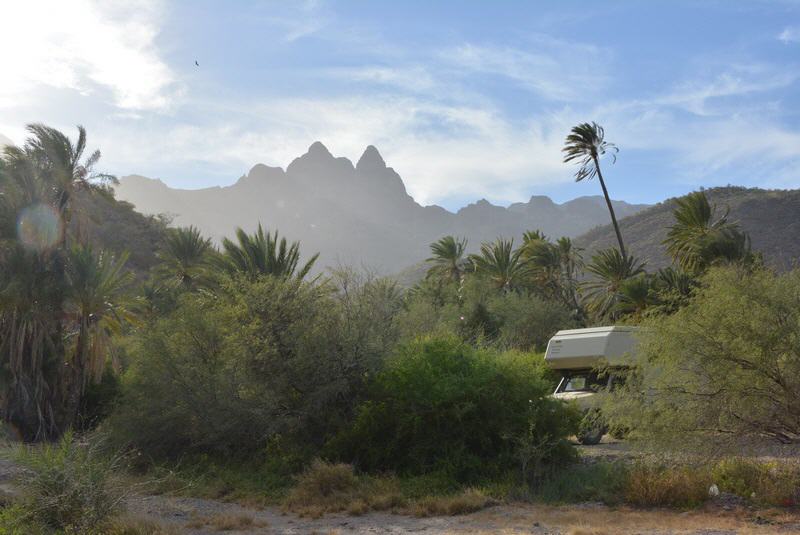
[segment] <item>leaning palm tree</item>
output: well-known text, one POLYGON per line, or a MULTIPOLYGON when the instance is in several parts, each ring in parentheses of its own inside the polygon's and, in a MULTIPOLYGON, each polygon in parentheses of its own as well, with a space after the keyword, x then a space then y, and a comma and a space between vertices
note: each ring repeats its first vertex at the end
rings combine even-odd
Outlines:
POLYGON ((633 257, 623 257, 619 250, 611 248, 599 251, 593 256, 586 269, 594 277, 583 284, 582 288, 588 301, 590 311, 600 318, 613 316, 613 308, 621 297, 620 291, 626 280, 644 272, 644 264, 633 257))
POLYGON ((623 259, 626 257, 625 247, 610 197, 601 172, 599 160, 606 152, 610 153, 615 161, 618 150, 615 145, 604 140, 604 129, 596 122, 580 124, 572 128, 571 133, 567 136, 563 150, 565 163, 577 162, 580 166, 575 176, 576 180, 590 179, 597 175, 609 211, 618 242, 620 253, 623 259))
POLYGON ((677 205, 674 211, 675 224, 669 228, 664 244, 677 265, 689 273, 700 273, 712 264, 720 262, 732 262, 749 259, 750 255, 749 235, 740 231, 738 225, 728 220, 729 211, 719 214, 716 206, 712 206, 703 191, 697 191, 676 200, 677 205))
POLYGON ((277 230, 273 233, 265 232, 260 224, 254 234, 247 234, 242 228, 237 228, 236 233, 237 243, 225 237, 222 244, 222 253, 215 261, 222 270, 231 273, 241 273, 254 277, 260 275, 270 275, 283 278, 290 278, 303 279, 311 270, 320 253, 315 254, 304 264, 300 266, 300 258, 299 241, 288 244, 285 237, 278 238, 277 230))
POLYGON ((506 291, 517 289, 523 284, 528 268, 521 259, 522 249, 514 249, 513 240, 498 239, 491 243, 482 243, 479 254, 470 255, 470 259, 476 273, 489 279, 496 288, 506 291))
POLYGON ((199 229, 193 226, 170 229, 167 234, 162 249, 156 254, 161 263, 157 266, 157 274, 166 282, 173 281, 186 288, 194 287, 205 276, 211 254, 213 250, 211 240, 203 237, 199 229))
POLYGON ((430 244, 432 256, 425 261, 432 264, 427 273, 428 278, 437 278, 441 280, 447 280, 459 282, 468 267, 468 261, 465 257, 465 251, 467 243, 466 238, 458 238, 448 235, 430 244))

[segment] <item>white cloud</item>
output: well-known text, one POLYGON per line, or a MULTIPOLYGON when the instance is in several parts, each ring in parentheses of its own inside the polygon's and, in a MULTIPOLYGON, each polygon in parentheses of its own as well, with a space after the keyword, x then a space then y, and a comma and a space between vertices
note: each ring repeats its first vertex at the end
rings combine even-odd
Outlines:
POLYGON ((569 43, 540 35, 535 35, 526 49, 469 43, 444 51, 440 57, 447 62, 472 72, 493 74, 509 78, 522 86, 546 98, 559 101, 582 100, 606 86, 608 79, 602 66, 607 60, 608 52, 598 47, 576 43, 569 43))
POLYGON ((362 96, 358 97, 309 99, 291 98, 270 100, 266 103, 226 108, 222 114, 226 119, 214 124, 198 126, 177 126, 142 137, 124 128, 103 132, 104 164, 115 169, 137 169, 138 162, 161 159, 167 153, 172 161, 191 163, 205 162, 235 166, 244 171, 257 162, 284 167, 307 149, 312 141, 320 140, 337 156, 346 156, 355 162, 369 143, 377 146, 390 166, 400 173, 411 195, 419 202, 427 204, 452 196, 485 197, 497 202, 511 202, 525 197, 533 186, 569 180, 572 170, 561 163, 559 150, 569 124, 560 117, 544 117, 521 124, 511 122, 496 110, 456 105, 433 104, 420 98, 388 96, 362 96), (269 117, 269 122, 248 123, 248 117, 269 117))
POLYGON ((796 27, 786 27, 776 38, 781 41, 785 44, 794 43, 800 42, 800 27, 794 26, 796 27))
POLYGON ((26 0, 5 4, 0 22, 0 48, 3 52, 3 67, 0 71, 0 107, 9 107, 36 98, 37 89, 44 87, 71 90, 87 96, 108 91, 115 106, 129 110, 156 110, 168 107, 178 90, 173 73, 159 56, 155 43, 162 12, 156 0, 140 0, 133 2, 76 0, 68 2, 61 0, 26 0))

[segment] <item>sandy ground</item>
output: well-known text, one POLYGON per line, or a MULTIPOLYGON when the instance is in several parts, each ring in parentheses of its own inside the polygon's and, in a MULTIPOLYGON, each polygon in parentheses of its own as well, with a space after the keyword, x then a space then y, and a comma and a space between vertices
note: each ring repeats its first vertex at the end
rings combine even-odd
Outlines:
POLYGON ((777 511, 757 512, 744 509, 729 511, 713 506, 698 511, 682 512, 662 510, 639 510, 628 508, 611 508, 594 504, 561 507, 524 504, 495 506, 473 514, 453 517, 418 518, 387 513, 372 513, 361 516, 334 514, 317 519, 300 518, 291 514, 283 514, 278 508, 248 509, 237 505, 210 500, 150 496, 134 499, 129 504, 129 512, 136 517, 159 521, 183 533, 200 535, 221 533, 220 526, 226 528, 224 533, 251 534, 347 534, 351 533, 380 534, 419 533, 434 535, 447 534, 519 534, 554 535, 647 534, 652 535, 685 533, 698 535, 800 533, 800 514, 777 511))

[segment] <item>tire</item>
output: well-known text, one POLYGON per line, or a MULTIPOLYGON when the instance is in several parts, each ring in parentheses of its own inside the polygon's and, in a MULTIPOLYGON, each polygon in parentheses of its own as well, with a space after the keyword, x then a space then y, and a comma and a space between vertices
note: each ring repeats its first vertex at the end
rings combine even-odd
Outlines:
POLYGON ((584 433, 580 433, 577 437, 579 443, 583 445, 594 445, 599 444, 604 434, 604 429, 596 429, 598 430, 591 431, 584 433))
POLYGON ((598 409, 593 409, 586 412, 580 424, 578 432, 576 437, 579 443, 585 445, 595 445, 599 443, 604 435, 607 431, 607 426, 603 417, 598 409))

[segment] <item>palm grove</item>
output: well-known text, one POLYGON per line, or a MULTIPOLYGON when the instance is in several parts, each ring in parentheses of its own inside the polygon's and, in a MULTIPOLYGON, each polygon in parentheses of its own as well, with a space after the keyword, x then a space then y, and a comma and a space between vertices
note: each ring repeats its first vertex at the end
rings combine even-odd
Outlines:
POLYGON ((800 274, 774 274, 750 251, 748 236, 700 191, 679 199, 665 246, 675 265, 652 273, 625 249, 601 170, 601 158, 617 149, 605 141, 603 129, 594 123, 576 126, 565 142, 565 162, 578 162, 577 180, 597 178, 606 198, 619 245, 587 257, 569 238, 551 239, 531 229, 518 244, 502 237, 467 255, 467 241, 449 235, 432 244, 427 278, 405 291, 392 280, 341 267, 310 278, 318 257, 303 255, 299 245, 260 227, 251 234, 240 229, 218 247, 194 228, 165 228, 156 263, 147 273, 128 271, 125 253, 112 254, 88 238, 76 198, 110 196, 114 178, 95 171, 100 152, 86 155, 86 133, 80 129, 76 140, 43 125, 31 125, 24 147, 7 147, 0 163, 0 342, 3 417, 27 440, 52 440, 69 429, 98 428, 118 444, 164 460, 192 453, 232 458, 266 451, 297 469, 314 457, 344 460, 364 470, 390 470, 411 473, 439 470, 460 481, 494 475, 517 466, 539 467, 568 460, 572 455, 568 439, 581 415, 548 397, 554 384, 539 352, 557 329, 620 322, 649 325, 642 358, 623 396, 618 392, 608 413, 641 436, 664 434, 677 427, 699 435, 765 434, 784 441, 797 440, 800 429, 798 374, 800 274), (732 404, 749 384, 767 395, 732 404), (667 378, 652 371, 667 366, 677 371, 667 378), (656 394, 637 398, 643 386, 656 394))

